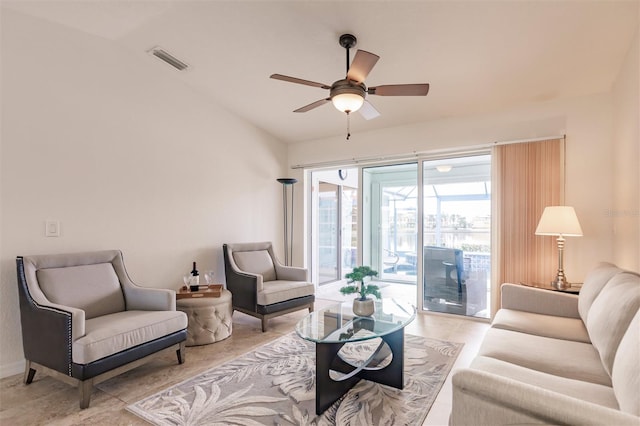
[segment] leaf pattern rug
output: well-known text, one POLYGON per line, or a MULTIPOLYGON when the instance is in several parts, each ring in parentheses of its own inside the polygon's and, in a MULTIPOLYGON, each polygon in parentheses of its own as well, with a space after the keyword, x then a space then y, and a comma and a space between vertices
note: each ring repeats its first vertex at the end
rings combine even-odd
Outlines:
MULTIPOLYGON (((405 334, 404 390, 362 380, 341 399, 318 417, 315 413, 315 344, 300 338, 294 332, 242 356, 128 406, 128 410, 155 425, 313 425, 317 426, 338 425, 421 425, 464 344, 442 341, 405 334)), ((344 345, 341 356, 355 359, 363 356, 362 352, 372 351, 377 345, 377 339, 344 345)))

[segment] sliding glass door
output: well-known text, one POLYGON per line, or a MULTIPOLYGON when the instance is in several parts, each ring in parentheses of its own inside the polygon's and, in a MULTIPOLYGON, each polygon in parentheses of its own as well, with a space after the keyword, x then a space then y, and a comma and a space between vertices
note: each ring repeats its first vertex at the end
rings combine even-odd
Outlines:
POLYGON ((379 279, 387 281, 415 284, 417 279, 418 191, 418 163, 363 168, 363 202, 364 206, 363 223, 363 262, 379 272, 379 279))
POLYGON ((490 278, 491 206, 491 159, 489 155, 423 161, 423 224, 423 303, 426 310, 489 318, 488 296, 490 278))
POLYGON ((340 280, 355 267, 357 262, 358 221, 358 208, 357 169, 352 169, 313 172, 312 176, 313 188, 313 214, 312 251, 313 255, 312 266, 312 272, 314 281, 321 285, 334 282, 340 280))
POLYGON ((422 310, 486 318, 490 316, 491 226, 491 156, 487 154, 422 160, 411 163, 361 167, 361 180, 357 179, 358 169, 349 169, 349 175, 354 181, 344 180, 345 174, 335 170, 313 172, 314 215, 316 225, 312 237, 314 248, 314 281, 320 284, 338 281, 357 264, 368 265, 378 272, 378 280, 385 297, 395 297, 413 301, 422 310), (361 206, 358 205, 358 191, 361 191, 361 206))

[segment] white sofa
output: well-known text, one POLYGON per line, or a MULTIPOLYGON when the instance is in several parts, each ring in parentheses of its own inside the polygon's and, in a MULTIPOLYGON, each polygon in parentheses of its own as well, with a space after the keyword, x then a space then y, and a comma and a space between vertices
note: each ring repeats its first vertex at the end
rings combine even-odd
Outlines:
POLYGON ((449 425, 506 425, 541 424, 564 425, 640 425, 640 274, 623 270, 610 263, 601 263, 589 273, 578 295, 510 284, 502 285, 502 305, 484 339, 477 355, 468 368, 456 370, 452 376, 453 388, 452 410, 449 425))

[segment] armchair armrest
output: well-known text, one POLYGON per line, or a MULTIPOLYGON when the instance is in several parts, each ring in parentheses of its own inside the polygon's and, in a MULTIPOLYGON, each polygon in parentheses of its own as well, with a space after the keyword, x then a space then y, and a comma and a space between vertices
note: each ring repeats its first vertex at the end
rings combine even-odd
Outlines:
POLYGON ((123 285, 125 301, 127 310, 165 311, 176 311, 176 306, 175 291, 170 289, 148 288, 138 286, 134 284, 123 285))
POLYGON ((501 308, 523 311, 555 316, 574 318, 580 318, 578 311, 578 296, 573 294, 558 292, 515 284, 506 283, 501 286, 501 308))
POLYGON ((306 268, 299 267, 287 266, 277 264, 275 265, 276 275, 278 280, 295 281, 308 281, 308 274, 306 268))
POLYGON ((638 425, 638 418, 630 414, 575 398, 494 374, 474 369, 460 369, 452 375, 453 390, 452 411, 448 425, 491 424, 499 425, 532 424, 557 425, 564 424, 587 425, 638 425))

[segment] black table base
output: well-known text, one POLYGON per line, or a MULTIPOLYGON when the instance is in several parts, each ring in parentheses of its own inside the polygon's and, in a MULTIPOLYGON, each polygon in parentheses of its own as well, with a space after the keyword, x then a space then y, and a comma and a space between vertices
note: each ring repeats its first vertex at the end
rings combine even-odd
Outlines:
POLYGON ((362 366, 357 366, 347 362, 340 357, 338 353, 345 343, 316 343, 316 411, 318 415, 322 413, 351 389, 359 381, 363 379, 390 386, 399 389, 403 389, 404 345, 404 327, 380 337, 382 341, 376 350, 362 366), (330 374, 331 369, 345 374, 338 379, 331 379, 330 374), (386 358, 389 354, 393 355, 391 361, 386 365, 378 366, 379 362, 386 358))

